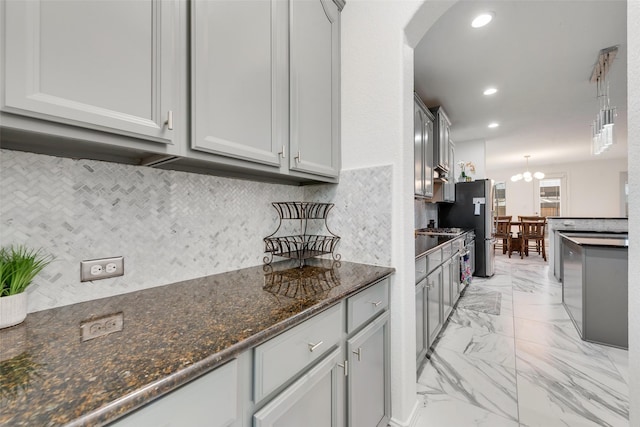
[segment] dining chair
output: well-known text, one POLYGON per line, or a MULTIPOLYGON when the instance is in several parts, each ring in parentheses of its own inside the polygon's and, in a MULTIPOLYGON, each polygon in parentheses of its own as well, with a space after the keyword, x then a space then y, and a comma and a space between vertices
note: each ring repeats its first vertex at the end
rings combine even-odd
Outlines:
POLYGON ((542 254, 543 259, 546 261, 545 238, 546 217, 522 217, 520 224, 521 254, 520 252, 521 258, 529 255, 529 249, 535 249, 538 254, 542 254))
POLYGON ((511 249, 511 240, 512 236, 511 229, 511 222, 512 216, 495 216, 494 218, 495 224, 494 231, 494 237, 496 240, 496 244, 494 247, 494 254, 497 247, 502 247, 502 254, 508 253, 508 256, 511 257, 512 250, 511 249))

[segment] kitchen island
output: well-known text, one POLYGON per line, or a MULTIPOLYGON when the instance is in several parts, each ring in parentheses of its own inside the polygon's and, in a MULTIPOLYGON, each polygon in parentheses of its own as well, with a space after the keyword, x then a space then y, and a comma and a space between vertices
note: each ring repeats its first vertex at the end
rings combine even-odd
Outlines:
POLYGON ((565 232, 587 232, 610 233, 628 233, 628 218, 620 217, 547 217, 549 246, 548 254, 549 266, 549 273, 554 275, 556 279, 560 279, 560 265, 561 243, 560 233, 565 232))
POLYGON ((585 234, 559 233, 562 244, 561 264, 562 287, 562 301, 578 332, 583 340, 628 349, 628 238, 624 237, 603 237, 597 233, 585 234))
MULTIPOLYGON (((340 331, 336 339, 344 340, 343 324, 348 324, 350 333, 385 311, 388 306, 388 280, 382 280, 394 273, 392 268, 326 260, 310 260, 303 269, 292 268, 293 263, 285 262, 239 270, 29 314, 23 324, 0 331, 0 362, 2 370, 0 426, 66 426, 105 425, 165 395, 243 355, 248 355, 246 366, 251 367, 251 350, 325 313, 335 312, 340 331), (95 322, 114 313, 123 315, 122 330, 82 342, 81 324, 95 322), (374 304, 363 301, 360 308, 357 296, 370 291, 376 283, 384 285, 374 304), (353 310, 341 304, 347 299, 354 301, 353 310)), ((341 350, 343 343, 332 346, 327 343, 315 352, 321 355, 341 350)), ((283 382, 263 397, 261 406, 286 386, 283 382)), ((259 405, 243 407, 238 412, 253 412, 259 405)), ((245 372, 240 378, 252 378, 251 372, 245 372)), ((245 384, 239 384, 241 390, 251 389, 245 384)))

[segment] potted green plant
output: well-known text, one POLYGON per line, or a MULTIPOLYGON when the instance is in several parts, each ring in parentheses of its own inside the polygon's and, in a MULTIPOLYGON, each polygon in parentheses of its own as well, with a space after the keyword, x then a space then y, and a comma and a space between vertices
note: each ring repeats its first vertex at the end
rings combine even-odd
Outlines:
POLYGON ((52 256, 43 254, 41 250, 34 250, 21 246, 1 247, 0 252, 0 329, 16 325, 25 320, 27 313, 27 296, 26 289, 38 273, 51 262, 52 256))

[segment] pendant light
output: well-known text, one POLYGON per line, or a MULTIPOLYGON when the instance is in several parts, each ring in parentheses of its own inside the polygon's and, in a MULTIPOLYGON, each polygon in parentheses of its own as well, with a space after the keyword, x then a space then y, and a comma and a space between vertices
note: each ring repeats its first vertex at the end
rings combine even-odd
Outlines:
POLYGON ((593 122, 591 135, 592 151, 592 155, 598 155, 610 148, 610 146, 616 142, 614 123, 617 113, 616 108, 610 105, 609 92, 609 82, 607 74, 616 56, 618 49, 617 45, 608 48, 602 49, 599 53, 597 61, 593 69, 590 81, 596 84, 596 92, 599 109, 593 122))
POLYGON ((520 174, 520 173, 512 176, 511 179, 512 182, 516 182, 524 179, 525 182, 531 182, 533 178, 540 180, 544 178, 545 174, 541 172, 537 171, 533 174, 529 171, 529 167, 528 162, 530 155, 525 155, 526 163, 526 171, 520 174))

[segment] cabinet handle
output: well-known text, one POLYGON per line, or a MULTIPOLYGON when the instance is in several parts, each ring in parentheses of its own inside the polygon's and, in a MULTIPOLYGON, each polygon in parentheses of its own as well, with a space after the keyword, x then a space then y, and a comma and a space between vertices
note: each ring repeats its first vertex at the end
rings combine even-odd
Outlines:
POLYGON ((358 350, 357 351, 353 351, 353 353, 357 355, 357 360, 360 361, 361 361, 362 353, 362 348, 358 348, 358 350))
POLYGON ((369 301, 369 303, 374 305, 374 307, 378 307, 382 302, 382 300, 376 302, 372 301, 369 301))
POLYGON ((284 160, 286 157, 286 150, 284 144, 282 147, 282 151, 278 153, 284 160))
POLYGON ((299 150, 297 153, 297 156, 293 159, 295 159, 296 163, 300 163, 301 161, 301 155, 299 150))
POLYGON ((310 353, 311 352, 312 352, 316 349, 323 344, 323 341, 321 341, 316 344, 310 343, 308 345, 310 353))
POLYGON ((172 110, 169 110, 167 114, 167 118, 164 124, 166 125, 168 130, 173 130, 173 114, 172 110))
POLYGON ((344 364, 338 364, 338 366, 344 369, 344 375, 345 377, 348 376, 348 361, 346 360, 345 359, 344 364))

